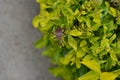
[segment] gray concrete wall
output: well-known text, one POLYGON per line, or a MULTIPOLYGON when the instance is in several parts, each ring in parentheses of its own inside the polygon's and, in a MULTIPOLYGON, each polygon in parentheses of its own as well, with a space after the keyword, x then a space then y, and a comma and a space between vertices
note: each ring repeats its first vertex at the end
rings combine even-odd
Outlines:
POLYGON ((33 43, 42 35, 35 29, 34 29, 31 23, 32 18, 36 15, 37 15, 39 11, 37 3, 36 4, 35 0, 0 0, 0 80, 58 80, 54 78, 53 78, 47 70, 50 65, 49 60, 46 58, 41 56, 40 54, 41 54, 40 50, 34 48, 33 43))

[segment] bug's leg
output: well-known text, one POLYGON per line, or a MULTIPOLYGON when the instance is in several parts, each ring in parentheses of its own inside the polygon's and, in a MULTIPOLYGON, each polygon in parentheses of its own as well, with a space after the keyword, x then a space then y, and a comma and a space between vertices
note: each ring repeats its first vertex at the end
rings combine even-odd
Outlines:
POLYGON ((51 32, 50 35, 54 37, 54 39, 56 39, 55 34, 56 33, 51 32))

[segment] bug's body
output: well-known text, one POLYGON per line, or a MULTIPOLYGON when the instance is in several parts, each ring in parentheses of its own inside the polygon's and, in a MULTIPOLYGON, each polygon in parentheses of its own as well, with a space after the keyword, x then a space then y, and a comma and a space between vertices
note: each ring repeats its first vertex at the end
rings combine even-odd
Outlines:
POLYGON ((62 36, 62 28, 57 28, 55 31, 55 35, 58 40, 61 40, 62 36))

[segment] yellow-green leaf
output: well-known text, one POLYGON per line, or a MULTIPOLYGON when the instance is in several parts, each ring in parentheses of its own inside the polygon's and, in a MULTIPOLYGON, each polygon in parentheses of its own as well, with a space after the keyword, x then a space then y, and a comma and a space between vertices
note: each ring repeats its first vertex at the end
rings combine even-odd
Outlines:
POLYGON ((120 75, 120 69, 118 69, 112 72, 115 73, 113 74, 120 75))
POLYGON ((82 50, 78 50, 76 54, 77 59, 78 58, 83 58, 81 57, 85 56, 86 52, 85 52, 82 50))
POLYGON ((75 59, 77 58, 73 57, 71 59, 71 65, 72 65, 76 62, 75 59))
POLYGON ((93 0, 94 4, 98 6, 100 6, 102 4, 103 0, 93 0))
POLYGON ((83 59, 83 61, 92 59, 92 56, 90 55, 86 55, 83 59))
POLYGON ((41 17, 38 16, 34 17, 34 18, 32 22, 33 26, 36 28, 38 28, 40 23, 40 18, 41 17))
POLYGON ((94 17, 93 21, 100 24, 101 20, 100 17, 94 17))
POLYGON ((82 11, 81 14, 84 15, 88 13, 86 11, 82 11))
POLYGON ((109 42, 112 43, 113 41, 114 40, 115 40, 117 36, 116 35, 115 33, 110 39, 109 42))
POLYGON ((110 6, 110 10, 109 13, 114 17, 118 16, 117 15, 117 10, 115 8, 111 7, 110 6))
POLYGON ((76 58, 76 67, 79 69, 81 66, 80 59, 76 58))
POLYGON ((86 40, 82 40, 80 43, 80 47, 82 47, 86 45, 87 44, 86 40))
POLYGON ((80 80, 98 80, 99 76, 99 74, 93 71, 89 71, 89 72, 77 79, 80 80))
POLYGON ((110 56, 112 60, 117 61, 117 57, 115 52, 112 50, 110 50, 110 56))
POLYGON ((84 46, 83 48, 82 46, 82 50, 85 52, 89 52, 89 50, 88 46, 84 46))
POLYGON ((74 53, 74 51, 72 49, 65 57, 61 58, 61 63, 63 63, 65 65, 69 64, 69 62, 70 62, 72 57, 74 53))
POLYGON ((100 39, 100 37, 93 37, 89 39, 90 43, 95 44, 96 41, 100 39))
POLYGON ((117 24, 120 25, 120 17, 119 17, 115 20, 117 20, 117 24))
POLYGON ((104 47, 108 46, 109 45, 109 41, 106 37, 105 39, 101 40, 101 46, 104 47))
POLYGON ((72 36, 68 36, 68 43, 76 52, 77 50, 77 43, 73 37, 72 36))
POLYGON ((78 36, 82 35, 82 32, 81 32, 76 29, 69 31, 68 34, 74 36, 78 36))
POLYGON ((90 69, 96 72, 100 73, 101 71, 100 70, 100 66, 99 62, 98 62, 94 60, 85 60, 81 62, 83 64, 89 68, 90 69))
POLYGON ((105 3, 105 5, 108 7, 110 7, 110 2, 109 4, 106 0, 105 3))
POLYGON ((114 79, 118 76, 117 75, 111 72, 103 72, 102 74, 101 72, 100 80, 116 80, 114 79))

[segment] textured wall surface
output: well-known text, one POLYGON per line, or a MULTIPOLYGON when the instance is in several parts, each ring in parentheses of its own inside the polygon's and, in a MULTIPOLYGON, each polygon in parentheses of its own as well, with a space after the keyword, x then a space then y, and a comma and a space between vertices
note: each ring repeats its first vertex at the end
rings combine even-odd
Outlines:
POLYGON ((41 36, 39 32, 40 31, 38 31, 32 27, 31 21, 34 16, 37 15, 39 10, 37 5, 39 4, 35 3, 35 0, 0 0, 0 80, 58 80, 54 78, 49 74, 48 70, 47 70, 50 65, 49 60, 46 58, 41 56, 40 53, 41 53, 40 50, 34 48, 33 43, 41 36))

